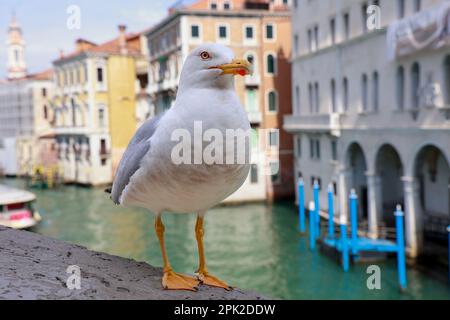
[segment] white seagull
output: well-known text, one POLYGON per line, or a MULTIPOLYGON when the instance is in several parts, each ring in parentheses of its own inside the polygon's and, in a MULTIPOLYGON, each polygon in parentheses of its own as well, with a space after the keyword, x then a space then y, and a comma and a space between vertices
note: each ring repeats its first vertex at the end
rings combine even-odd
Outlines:
MULTIPOLYGON (((234 76, 251 74, 251 65, 247 60, 235 59, 232 50, 222 45, 210 43, 199 46, 188 55, 182 70, 176 100, 172 108, 162 115, 146 121, 137 131, 128 146, 121 160, 112 186, 111 197, 115 203, 125 206, 136 206, 146 208, 156 215, 155 228, 159 241, 164 262, 162 284, 165 289, 186 290, 196 291, 199 283, 231 290, 227 284, 210 274, 206 266, 203 242, 203 226, 204 216, 208 209, 216 205, 233 193, 244 183, 249 171, 249 155, 244 163, 222 164, 218 163, 206 164, 202 160, 201 164, 175 163, 172 158, 173 149, 177 143, 172 138, 172 134, 175 130, 184 129, 194 137, 194 122, 201 122, 203 132, 209 129, 218 130, 224 135, 228 129, 250 131, 250 126, 247 115, 236 94, 234 86, 234 76), (164 243, 164 226, 160 217, 164 211, 175 213, 197 213, 195 232, 198 246, 199 264, 196 278, 174 272, 169 262, 164 243)), ((246 141, 244 150, 248 156, 250 152, 248 139, 246 141)), ((224 147, 224 158, 228 149, 224 147)), ((205 149, 204 140, 201 145, 205 149)), ((195 152, 193 144, 191 150, 195 152)))

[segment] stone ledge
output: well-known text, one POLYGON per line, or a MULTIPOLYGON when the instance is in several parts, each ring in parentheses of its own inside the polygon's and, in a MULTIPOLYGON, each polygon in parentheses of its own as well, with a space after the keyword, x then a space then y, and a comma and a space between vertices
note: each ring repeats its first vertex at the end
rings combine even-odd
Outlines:
POLYGON ((200 286, 199 292, 177 291, 162 290, 160 279, 162 272, 161 268, 153 267, 146 263, 92 251, 80 246, 53 239, 31 232, 14 230, 0 226, 0 299, 147 299, 164 300, 169 299, 184 300, 188 299, 197 300, 247 300, 264 299, 257 294, 244 292, 238 289, 227 291, 222 289, 200 286), (70 265, 78 265, 81 270, 81 288, 71 290, 67 288, 66 282, 70 275, 66 271, 70 265))

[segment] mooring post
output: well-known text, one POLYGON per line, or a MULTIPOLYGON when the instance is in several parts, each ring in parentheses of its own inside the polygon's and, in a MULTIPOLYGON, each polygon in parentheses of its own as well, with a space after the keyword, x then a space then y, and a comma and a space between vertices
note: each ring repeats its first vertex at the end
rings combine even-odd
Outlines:
POLYGON ((401 205, 397 205, 395 213, 396 225, 397 250, 397 257, 398 273, 400 289, 405 290, 407 285, 406 270, 405 252, 404 233, 404 213, 402 209, 401 205))
POLYGON ((310 248, 313 252, 315 248, 316 237, 315 239, 315 207, 314 202, 310 202, 309 205, 309 216, 310 236, 310 248))
POLYGON ((328 236, 330 239, 334 239, 334 205, 333 200, 334 192, 334 188, 332 184, 329 184, 328 189, 328 199, 329 217, 328 232, 328 236))
POLYGON ((341 214, 340 223, 341 242, 342 254, 342 263, 343 269, 346 273, 349 269, 349 254, 347 238, 347 223, 344 216, 342 215, 341 214))
POLYGON ((302 178, 299 178, 298 188, 299 198, 299 232, 304 233, 305 231, 305 216, 304 197, 304 182, 302 178))
POLYGON ((350 195, 350 204, 351 226, 351 245, 352 253, 354 256, 357 252, 357 243, 358 237, 357 232, 358 228, 357 223, 357 216, 358 212, 357 207, 357 203, 358 197, 356 193, 355 189, 352 189, 350 195))
POLYGON ((319 196, 319 191, 320 187, 318 181, 316 180, 315 179, 313 187, 314 191, 314 195, 315 215, 315 237, 318 238, 320 237, 320 216, 319 211, 320 213, 319 196))

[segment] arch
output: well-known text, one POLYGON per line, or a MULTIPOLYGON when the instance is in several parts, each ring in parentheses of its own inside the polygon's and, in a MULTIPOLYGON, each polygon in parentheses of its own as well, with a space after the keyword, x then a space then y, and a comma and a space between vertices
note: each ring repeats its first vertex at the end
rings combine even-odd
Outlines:
POLYGON ((381 190, 380 199, 381 208, 382 212, 381 217, 386 226, 391 227, 395 227, 395 222, 394 215, 392 214, 397 204, 403 205, 404 201, 403 183, 404 169, 403 163, 400 155, 396 148, 390 144, 384 144, 376 151, 375 162, 375 174, 379 177, 381 190))
POLYGON ((420 211, 423 219, 423 228, 424 252, 431 251, 436 254, 443 248, 447 248, 447 235, 446 228, 450 223, 450 168, 448 159, 442 149, 432 144, 426 144, 418 151, 414 160, 414 175, 418 182, 420 211))
POLYGON ((348 147, 346 152, 345 159, 346 167, 349 169, 348 186, 347 194, 349 194, 350 190, 353 189, 355 190, 360 200, 358 201, 359 209, 359 218, 363 220, 368 220, 368 192, 366 172, 367 172, 367 165, 366 156, 362 147, 358 142, 352 142, 348 147))

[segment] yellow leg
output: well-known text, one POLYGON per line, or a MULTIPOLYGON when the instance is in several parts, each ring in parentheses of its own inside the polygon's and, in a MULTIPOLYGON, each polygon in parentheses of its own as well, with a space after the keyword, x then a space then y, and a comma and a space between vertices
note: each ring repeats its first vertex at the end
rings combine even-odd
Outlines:
POLYGON ((164 234, 165 228, 162 222, 160 215, 157 215, 155 223, 155 228, 157 236, 159 240, 164 265, 163 269, 163 273, 162 284, 165 289, 178 290, 184 290, 197 291, 197 286, 199 283, 199 281, 193 277, 181 274, 174 272, 169 262, 166 252, 164 240, 164 234))
POLYGON ((225 283, 209 273, 206 266, 206 261, 204 252, 203 239, 204 232, 203 225, 204 217, 199 215, 197 218, 195 229, 196 237, 198 246, 199 260, 199 267, 197 271, 198 275, 198 279, 204 284, 210 286, 218 287, 222 288, 226 290, 231 290, 232 288, 225 283))

